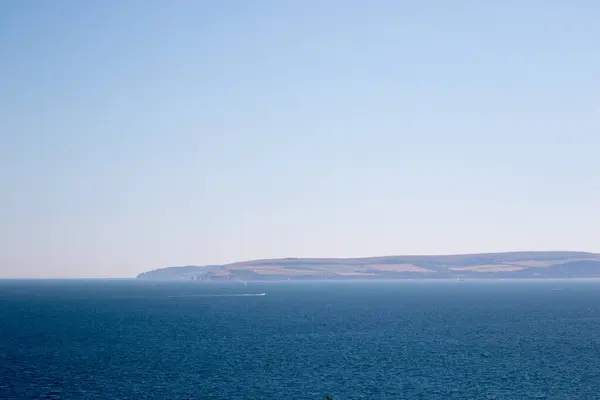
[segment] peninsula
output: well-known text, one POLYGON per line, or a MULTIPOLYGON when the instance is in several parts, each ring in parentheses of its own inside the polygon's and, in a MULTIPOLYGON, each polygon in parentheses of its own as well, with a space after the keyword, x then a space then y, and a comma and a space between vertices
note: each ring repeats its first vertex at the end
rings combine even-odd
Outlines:
POLYGON ((547 279, 568 278, 600 278, 600 254, 596 253, 561 251, 530 251, 524 252, 486 253, 479 254, 391 256, 360 258, 293 258, 267 259, 239 262, 221 265, 167 267, 139 274, 137 279, 156 280, 194 280, 207 281, 216 280, 269 281, 284 280, 325 280, 376 279, 452 279, 475 278, 547 279))

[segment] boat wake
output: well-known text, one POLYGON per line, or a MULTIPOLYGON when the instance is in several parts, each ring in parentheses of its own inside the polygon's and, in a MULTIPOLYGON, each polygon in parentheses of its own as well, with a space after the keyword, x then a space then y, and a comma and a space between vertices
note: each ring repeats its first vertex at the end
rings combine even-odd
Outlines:
POLYGON ((170 298, 175 298, 198 297, 249 297, 264 296, 267 294, 265 293, 238 293, 234 294, 197 294, 181 295, 177 295, 167 296, 170 298))

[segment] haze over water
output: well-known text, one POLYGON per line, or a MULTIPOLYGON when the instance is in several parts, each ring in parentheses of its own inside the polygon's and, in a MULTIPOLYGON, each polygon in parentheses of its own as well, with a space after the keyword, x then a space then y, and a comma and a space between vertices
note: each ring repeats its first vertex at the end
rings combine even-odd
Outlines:
POLYGON ((323 399, 327 392, 337 399, 596 399, 600 389, 600 283, 596 281, 394 282, 362 283, 351 282, 262 284, 119 281, 0 281, 0 398, 29 399, 212 399, 216 400, 275 399, 323 399), (238 296, 265 292, 266 296, 238 296))

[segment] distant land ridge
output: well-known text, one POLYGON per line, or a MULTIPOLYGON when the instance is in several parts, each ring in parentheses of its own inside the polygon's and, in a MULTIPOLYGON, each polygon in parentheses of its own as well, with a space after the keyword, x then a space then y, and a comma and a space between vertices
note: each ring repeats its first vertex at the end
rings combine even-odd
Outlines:
POLYGON ((492 278, 528 278, 533 279, 566 278, 600 278, 600 254, 584 252, 558 251, 521 251, 515 252, 445 255, 416 255, 351 258, 291 258, 265 259, 231 263, 223 265, 190 266, 175 266, 158 269, 138 274, 137 279, 154 280, 240 280, 244 281, 309 280, 392 279, 417 278, 421 279, 492 278))

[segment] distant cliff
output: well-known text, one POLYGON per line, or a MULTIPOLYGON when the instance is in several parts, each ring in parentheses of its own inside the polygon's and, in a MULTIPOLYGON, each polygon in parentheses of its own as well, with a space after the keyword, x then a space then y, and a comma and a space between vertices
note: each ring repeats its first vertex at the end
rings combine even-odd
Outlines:
POLYGON ((323 279, 338 280, 360 279, 445 278, 450 279, 461 278, 585 278, 600 277, 600 254, 581 252, 553 251, 555 252, 516 252, 428 256, 392 256, 361 258, 292 258, 255 260, 222 265, 169 267, 142 273, 137 276, 138 279, 169 280, 307 280, 323 279))

